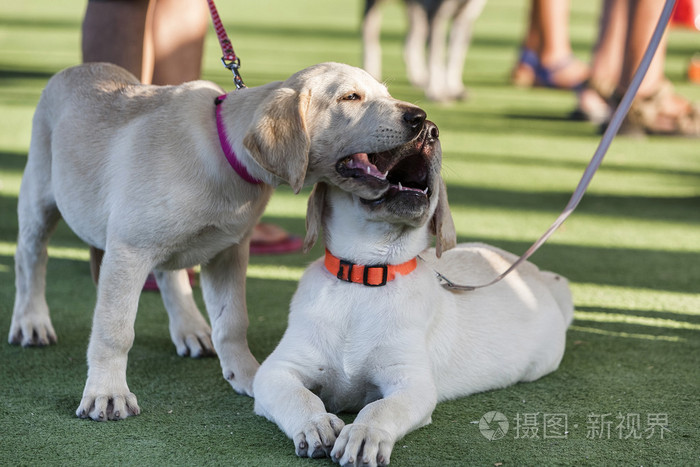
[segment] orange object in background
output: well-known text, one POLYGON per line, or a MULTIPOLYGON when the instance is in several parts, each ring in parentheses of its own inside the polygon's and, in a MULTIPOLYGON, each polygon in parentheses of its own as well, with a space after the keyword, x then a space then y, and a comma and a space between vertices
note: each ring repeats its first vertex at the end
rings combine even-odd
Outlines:
MULTIPOLYGON (((670 22, 672 26, 680 26, 690 28, 696 30, 700 30, 700 0, 678 0, 675 6, 670 22)), ((700 85, 700 54, 695 54, 691 59, 688 66, 687 76, 689 81, 700 85)))
POLYGON ((700 54, 696 54, 691 60, 688 69, 688 77, 689 81, 694 82, 692 83, 700 84, 700 54))

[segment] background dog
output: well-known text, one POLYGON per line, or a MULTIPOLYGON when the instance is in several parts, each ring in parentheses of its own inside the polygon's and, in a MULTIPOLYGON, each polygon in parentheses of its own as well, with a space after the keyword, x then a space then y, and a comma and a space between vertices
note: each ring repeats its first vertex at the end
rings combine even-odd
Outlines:
MULTIPOLYGON (((474 23, 483 10, 486 0, 406 0, 408 19, 408 29, 404 46, 404 59, 410 84, 423 89, 429 99, 437 101, 450 101, 463 99, 467 96, 462 77, 465 60, 473 32, 474 23), (426 58, 426 44, 428 53, 426 58)), ((380 40, 381 18, 380 4, 383 0, 366 0, 362 25, 363 51, 363 67, 375 77, 381 80, 381 51, 380 40)))
POLYGON ((294 442, 297 455, 313 457, 329 455, 342 465, 388 465, 394 443, 408 432, 430 422, 432 412, 439 401, 506 386, 521 381, 532 381, 556 369, 563 355, 566 330, 573 317, 573 303, 566 279, 526 263, 494 286, 469 292, 447 290, 439 284, 435 270, 459 282, 482 284, 493 278, 515 260, 514 255, 483 244, 455 244, 455 233, 440 172, 440 151, 436 127, 427 120, 416 138, 392 151, 373 155, 357 154, 338 161, 337 176, 317 185, 309 201, 307 247, 314 243, 322 225, 327 256, 308 266, 291 303, 288 327, 279 345, 263 363, 254 380, 255 411, 276 423, 294 442), (353 423, 347 426, 334 414, 343 411, 360 411, 353 423), (431 234, 436 235, 436 248, 427 250, 431 234))
POLYGON ((16 297, 9 337, 10 343, 31 346, 57 342, 44 295, 48 240, 61 216, 87 244, 105 250, 88 353, 88 376, 77 415, 97 420, 120 419, 140 413, 137 401, 126 382, 127 355, 134 339, 134 323, 140 292, 149 271, 154 269, 169 317, 171 336, 180 355, 200 356, 217 352, 224 376, 236 391, 252 395, 252 379, 259 365, 249 349, 246 338, 248 322, 245 299, 245 279, 251 230, 261 215, 275 185, 287 182, 297 193, 306 181, 333 170, 339 157, 363 151, 383 151, 414 135, 425 117, 423 110, 392 98, 386 88, 361 69, 335 63, 325 63, 302 70, 285 81, 234 91, 216 106, 215 101, 224 92, 212 83, 199 81, 177 86, 142 86, 133 75, 111 64, 91 64, 67 69, 53 77, 42 94, 34 117, 31 144, 18 201, 19 232, 16 256, 16 297), (201 286, 213 330, 197 310, 184 269, 201 263, 201 286), (239 163, 255 181, 247 181, 228 164, 217 133, 217 124, 223 129, 239 163))

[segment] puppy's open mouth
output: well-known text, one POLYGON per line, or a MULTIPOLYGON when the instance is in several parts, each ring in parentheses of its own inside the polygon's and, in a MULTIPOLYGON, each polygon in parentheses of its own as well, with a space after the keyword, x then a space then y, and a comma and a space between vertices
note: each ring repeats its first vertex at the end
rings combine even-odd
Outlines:
POLYGON ((369 205, 378 205, 398 195, 422 199, 430 197, 430 155, 438 138, 437 128, 432 123, 419 137, 406 144, 385 152, 371 153, 360 152, 345 157, 339 160, 336 165, 336 171, 341 177, 353 180, 361 185, 366 193, 373 193, 371 198, 361 197, 362 202, 369 205))
POLYGON ((420 151, 404 156, 397 161, 396 152, 390 151, 376 154, 358 153, 345 157, 338 162, 336 167, 340 175, 357 179, 373 186, 386 188, 383 195, 375 199, 361 199, 365 204, 378 204, 400 193, 411 194, 418 196, 428 196, 429 190, 429 169, 428 162, 425 157, 420 151))

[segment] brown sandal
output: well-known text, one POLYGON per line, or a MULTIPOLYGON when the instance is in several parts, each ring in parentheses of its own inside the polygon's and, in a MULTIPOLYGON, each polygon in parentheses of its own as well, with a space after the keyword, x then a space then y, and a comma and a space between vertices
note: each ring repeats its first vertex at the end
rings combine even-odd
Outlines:
MULTIPOLYGON (((647 97, 637 97, 633 101, 628 114, 622 124, 619 134, 640 136, 645 134, 654 135, 680 136, 691 137, 700 137, 700 106, 689 102, 674 93, 672 84, 665 80, 655 93, 647 97)), ((618 101, 622 97, 616 95, 614 99, 618 101)))

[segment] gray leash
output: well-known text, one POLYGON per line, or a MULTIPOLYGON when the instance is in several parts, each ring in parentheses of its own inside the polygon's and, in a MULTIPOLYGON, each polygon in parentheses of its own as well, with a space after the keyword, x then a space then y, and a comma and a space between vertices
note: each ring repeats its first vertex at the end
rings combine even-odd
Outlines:
POLYGON ((658 47, 677 0, 666 0, 663 10, 640 64, 636 71, 628 89, 614 113, 602 137, 601 141, 572 196, 561 214, 549 228, 528 250, 505 271, 490 282, 480 285, 461 285, 452 281, 437 271, 435 272, 443 287, 454 290, 469 291, 490 286, 502 280, 539 249, 573 212, 580 202, 594 175, 601 163, 621 125, 623 120, 627 113, 658 47))

